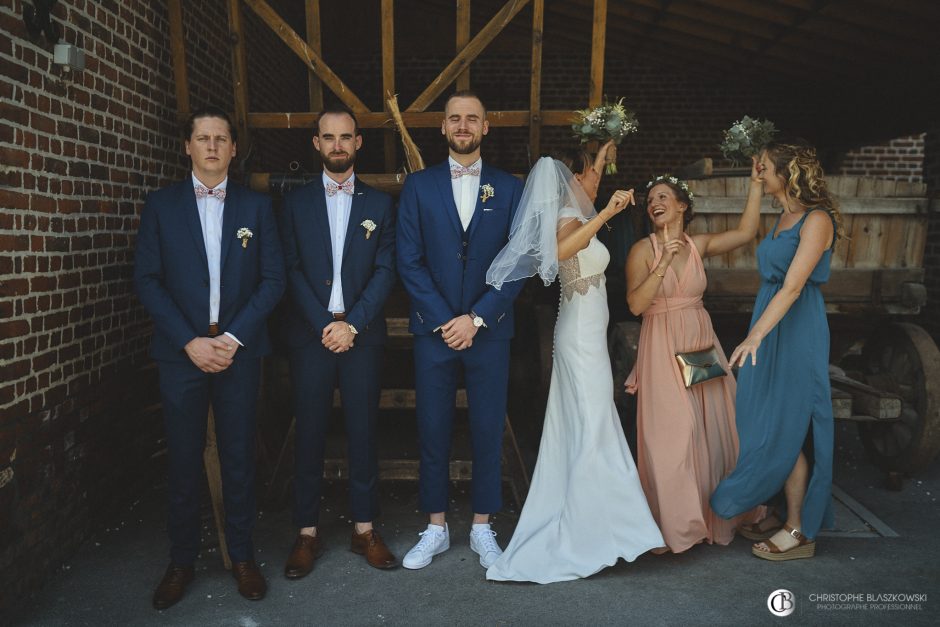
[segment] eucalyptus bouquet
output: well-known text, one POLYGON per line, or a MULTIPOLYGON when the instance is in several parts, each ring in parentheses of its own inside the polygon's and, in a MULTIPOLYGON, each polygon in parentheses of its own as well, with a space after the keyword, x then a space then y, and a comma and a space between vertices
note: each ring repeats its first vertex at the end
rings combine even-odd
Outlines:
POLYGON ((724 140, 719 146, 722 154, 736 165, 743 162, 749 162, 751 157, 758 154, 762 148, 772 140, 777 131, 773 123, 768 120, 759 121, 746 115, 740 120, 735 122, 728 130, 724 131, 724 140))
MULTIPOLYGON (((626 135, 636 132, 638 128, 638 124, 635 114, 623 105, 623 97, 615 103, 606 102, 602 105, 593 109, 586 109, 577 111, 575 120, 571 128, 583 144, 596 139, 602 143, 612 139, 615 145, 619 145, 626 135)), ((610 161, 606 166, 605 170, 607 174, 613 174, 617 172, 615 161, 610 161)))

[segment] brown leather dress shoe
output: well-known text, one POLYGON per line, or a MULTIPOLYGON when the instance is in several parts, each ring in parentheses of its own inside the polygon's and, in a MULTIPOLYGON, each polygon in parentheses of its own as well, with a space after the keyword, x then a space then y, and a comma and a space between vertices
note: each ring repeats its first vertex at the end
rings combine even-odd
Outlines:
POLYGON ((182 567, 170 564, 155 591, 152 603, 154 608, 160 610, 166 609, 178 602, 184 595, 185 589, 194 577, 194 570, 192 566, 182 567))
POLYGON ((303 577, 310 573, 314 565, 315 560, 321 556, 323 551, 319 536, 311 536, 299 533, 285 566, 285 576, 290 579, 298 579, 303 577))
POLYGON ((254 561, 246 561, 244 562, 237 562, 232 564, 232 573, 238 584, 238 592, 244 597, 249 600, 261 600, 265 595, 267 587, 265 579, 254 561))
POLYGON ((350 551, 365 556, 366 560, 370 566, 381 569, 389 569, 398 566, 398 561, 388 548, 378 533, 372 529, 361 534, 357 533, 354 528, 352 535, 350 551))

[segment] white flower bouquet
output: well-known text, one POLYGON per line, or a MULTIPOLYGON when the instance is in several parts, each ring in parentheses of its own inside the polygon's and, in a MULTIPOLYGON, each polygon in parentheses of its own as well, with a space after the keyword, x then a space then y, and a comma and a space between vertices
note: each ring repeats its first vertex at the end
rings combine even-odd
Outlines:
POLYGON ((762 148, 772 140, 777 131, 773 123, 766 119, 761 121, 745 115, 724 132, 724 140, 719 146, 722 154, 736 165, 743 162, 749 162, 752 156, 758 155, 762 148))
MULTIPOLYGON (((595 140, 602 142, 613 140, 615 145, 619 145, 626 135, 636 132, 638 128, 638 122, 634 113, 623 105, 623 97, 615 103, 606 103, 593 109, 585 109, 576 112, 576 117, 571 129, 583 144, 595 140)), ((615 162, 610 161, 607 165, 605 170, 607 174, 615 174, 617 170, 615 162)))

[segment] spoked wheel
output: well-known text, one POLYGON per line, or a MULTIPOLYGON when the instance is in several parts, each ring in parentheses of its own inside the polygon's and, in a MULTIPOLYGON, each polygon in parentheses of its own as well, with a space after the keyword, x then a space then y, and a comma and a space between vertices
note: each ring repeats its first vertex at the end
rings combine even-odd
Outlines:
POLYGON ((900 418, 894 421, 859 423, 860 436, 867 451, 874 463, 886 471, 902 472, 911 476, 926 469, 940 451, 940 351, 932 339, 922 327, 906 323, 894 323, 875 331, 865 344, 862 354, 867 383, 879 389, 896 394, 902 399, 902 410, 900 418))

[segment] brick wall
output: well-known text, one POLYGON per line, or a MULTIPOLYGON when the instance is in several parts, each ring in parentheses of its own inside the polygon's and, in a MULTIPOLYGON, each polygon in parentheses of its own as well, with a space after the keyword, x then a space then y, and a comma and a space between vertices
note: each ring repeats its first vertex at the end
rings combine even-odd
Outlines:
POLYGON ((896 138, 878 144, 849 149, 838 161, 837 167, 832 173, 849 175, 870 176, 915 182, 923 182, 925 138, 925 133, 896 138))
MULTIPOLYGON (((0 7, 0 181, 0 614, 25 597, 87 537, 89 530, 162 472, 162 433, 154 368, 146 354, 151 325, 132 291, 133 243, 143 199, 150 190, 183 176, 188 169, 178 132, 165 3, 59 1, 53 15, 64 29, 64 40, 86 51, 86 70, 65 76, 52 64, 51 46, 43 39, 31 42, 21 19, 24 2, 15 0, 0 7)), ((192 107, 210 103, 232 108, 226 7, 216 0, 184 3, 192 107)), ((268 46, 271 54, 249 54, 249 83, 257 86, 252 108, 290 101, 300 63, 291 64, 263 33, 256 17, 245 15, 255 45, 268 46)), ((254 161, 264 167, 266 157, 280 150, 294 151, 289 142, 267 142, 254 161)))

